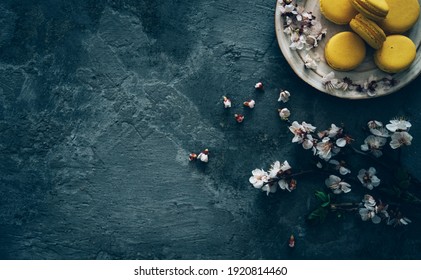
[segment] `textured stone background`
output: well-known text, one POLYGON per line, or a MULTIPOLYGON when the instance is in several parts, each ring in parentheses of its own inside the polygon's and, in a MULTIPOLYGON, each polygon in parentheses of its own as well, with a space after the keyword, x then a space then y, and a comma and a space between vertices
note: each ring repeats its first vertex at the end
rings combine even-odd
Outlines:
POLYGON ((369 119, 387 120, 398 115, 406 115, 413 122, 414 145, 404 151, 405 162, 415 173, 419 170, 421 102, 419 78, 399 92, 383 98, 363 101, 339 100, 312 89, 295 75, 279 51, 274 31, 274 0, 194 0, 111 0, 107 1, 85 0, 1 0, 0 8, 0 259, 288 259, 421 258, 420 208, 407 215, 415 221, 411 226, 396 229, 362 222, 358 216, 351 214, 339 221, 333 219, 315 228, 306 226, 304 216, 315 205, 314 190, 323 188, 324 177, 301 179, 297 191, 267 196, 251 187, 248 182, 251 170, 257 167, 267 168, 271 161, 288 159, 293 166, 305 166, 309 155, 290 143, 291 136, 277 115, 279 90, 286 87, 293 95, 288 106, 293 113, 292 119, 309 122, 321 128, 344 122, 349 130, 359 131, 354 136, 360 144, 365 136, 357 134, 369 119), (188 152, 210 148, 210 161, 208 165, 192 164, 187 161, 188 152), (228 95, 236 102, 229 112, 222 108, 221 95, 228 95), (253 97, 258 103, 253 111, 246 111, 239 103, 253 97), (294 251, 288 251, 286 243, 291 232, 296 235, 297 245, 294 251), (246 121, 240 126, 232 118, 234 112, 246 113, 246 121), (266 86, 263 93, 254 91, 256 81, 263 81, 266 86))

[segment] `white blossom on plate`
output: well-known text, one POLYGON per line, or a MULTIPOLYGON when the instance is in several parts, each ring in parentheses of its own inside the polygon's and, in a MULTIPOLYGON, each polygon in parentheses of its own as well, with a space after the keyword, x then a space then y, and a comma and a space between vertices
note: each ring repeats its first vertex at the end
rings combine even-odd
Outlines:
POLYGON ((282 101, 284 103, 288 102, 291 95, 289 91, 285 90, 281 90, 279 95, 278 102, 282 101))
POLYGON ((336 89, 343 89, 345 85, 345 83, 340 80, 335 78, 335 76, 334 72, 329 72, 329 73, 322 77, 322 83, 324 87, 330 91, 332 91, 336 89))
POLYGON ((361 145, 361 150, 364 151, 368 151, 372 153, 375 157, 379 157, 382 156, 382 150, 381 152, 382 147, 386 144, 387 141, 386 138, 372 135, 370 135, 364 140, 364 144, 361 145))
MULTIPOLYGON (((307 55, 304 58, 304 65, 307 69, 311 69, 316 70, 318 66, 318 65, 315 59, 313 59, 309 54, 305 54, 307 55)), ((314 41, 317 42, 317 40, 314 41)))
POLYGON ((358 174, 357 177, 364 187, 369 188, 367 189, 371 190, 379 185, 381 181, 375 174, 376 174, 376 170, 374 167, 370 167, 368 170, 368 171, 364 169, 361 169, 358 174))
POLYGON ((405 131, 400 131, 402 132, 394 132, 391 137, 390 146, 392 149, 396 149, 402 146, 403 145, 407 146, 411 145, 411 142, 413 138, 409 133, 405 131))
POLYGON ((292 33, 290 38, 292 43, 291 43, 289 47, 293 50, 302 50, 306 45, 306 37, 303 35, 298 34, 300 33, 292 33))
POLYGON ((407 131, 412 125, 410 122, 401 118, 400 119, 396 119, 390 120, 390 123, 386 125, 386 127, 389 131, 393 132, 400 131, 407 131))
POLYGON ((293 1, 285 0, 278 0, 278 1, 280 5, 280 10, 281 14, 292 13, 295 9, 295 5, 291 2, 293 1))
POLYGON ((342 180, 341 178, 335 175, 330 175, 325 181, 326 186, 332 190, 334 194, 347 193, 351 191, 351 185, 343 181, 342 180))

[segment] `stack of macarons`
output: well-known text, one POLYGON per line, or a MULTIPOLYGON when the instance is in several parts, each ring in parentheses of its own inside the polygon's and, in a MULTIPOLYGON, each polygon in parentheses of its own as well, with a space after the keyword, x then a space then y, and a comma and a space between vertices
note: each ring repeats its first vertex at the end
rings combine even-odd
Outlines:
POLYGON ((382 70, 389 73, 396 73, 407 69, 415 59, 416 53, 416 48, 412 40, 401 34, 409 30, 417 22, 420 12, 420 6, 418 0, 320 0, 320 9, 322 13, 327 19, 336 24, 344 25, 349 24, 353 32, 349 31, 341 32, 333 36, 327 43, 325 49, 325 54, 326 62, 334 69, 340 71, 348 71, 356 68, 364 59, 366 52, 364 41, 375 50, 374 59, 377 66, 382 70))

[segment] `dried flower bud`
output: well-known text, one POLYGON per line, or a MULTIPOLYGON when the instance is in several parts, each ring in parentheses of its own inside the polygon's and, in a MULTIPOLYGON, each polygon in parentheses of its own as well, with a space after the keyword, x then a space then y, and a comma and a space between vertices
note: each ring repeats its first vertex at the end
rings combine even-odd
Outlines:
POLYGON ((289 244, 288 244, 290 248, 294 248, 295 246, 295 240, 294 235, 291 235, 289 240, 289 244))
POLYGON ((255 101, 254 100, 251 100, 247 101, 243 103, 244 105, 245 106, 250 108, 254 108, 255 104, 255 101))
POLYGON ((283 109, 278 109, 279 115, 280 116, 282 120, 287 120, 289 118, 290 114, 290 110, 286 108, 281 108, 283 109))
POLYGON ((255 84, 255 89, 263 89, 263 83, 261 82, 259 82, 255 84))
POLYGON ((197 159, 197 154, 195 153, 190 153, 189 156, 189 161, 193 161, 197 159))
POLYGON ((225 96, 223 96, 223 101, 225 109, 226 108, 230 108, 231 106, 231 100, 225 96))
POLYGON ((285 90, 281 90, 278 100, 278 102, 282 101, 284 103, 288 102, 291 94, 290 93, 289 91, 285 90))
POLYGON ((244 116, 241 114, 235 114, 234 116, 235 118, 238 123, 242 123, 244 119, 244 116))

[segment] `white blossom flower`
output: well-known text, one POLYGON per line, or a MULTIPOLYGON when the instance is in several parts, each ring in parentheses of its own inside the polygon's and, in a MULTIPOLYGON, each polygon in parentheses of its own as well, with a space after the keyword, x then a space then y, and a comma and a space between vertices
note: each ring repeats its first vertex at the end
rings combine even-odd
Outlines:
POLYGON ((307 134, 304 139, 302 144, 303 148, 307 150, 310 149, 314 148, 313 152, 314 151, 315 153, 315 149, 314 146, 315 142, 312 136, 313 135, 307 134))
POLYGON ((306 132, 310 133, 315 131, 316 130, 316 126, 315 128, 312 124, 307 123, 304 121, 303 120, 302 125, 306 132))
POLYGON ((262 191, 266 191, 266 194, 269 195, 269 193, 275 193, 277 189, 277 188, 276 184, 267 184, 262 187, 262 191))
POLYGON ((389 131, 393 132, 400 131, 407 131, 412 125, 410 122, 403 119, 394 119, 389 121, 391 122, 385 126, 389 131))
POLYGON ((374 198, 370 195, 366 194, 363 199, 364 207, 370 210, 375 210, 376 202, 374 198))
POLYGON ((231 108, 231 100, 225 96, 223 96, 223 101, 225 109, 226 108, 231 108))
POLYGON ((289 91, 285 90, 281 90, 280 93, 278 100, 278 102, 282 101, 284 103, 288 102, 291 94, 290 93, 289 91))
POLYGON ((347 193, 351 191, 351 185, 343 181, 342 180, 341 178, 335 175, 330 175, 325 181, 326 186, 332 190, 334 194, 339 194, 343 192, 343 193, 347 193))
POLYGON ((378 224, 381 222, 381 218, 378 216, 376 214, 374 210, 372 210, 365 208, 361 208, 359 209, 359 213, 360 215, 362 220, 365 221, 371 220, 374 224, 378 224))
POLYGON ((395 132, 392 134, 390 143, 389 143, 392 149, 396 149, 404 145, 408 146, 411 145, 411 142, 413 138, 408 132, 404 131, 400 132, 395 132))
POLYGON ((317 143, 316 150, 317 148, 317 156, 318 154, 320 158, 325 160, 328 161, 332 156, 332 150, 333 144, 328 137, 324 137, 321 142, 317 143))
POLYGON ((383 123, 379 121, 373 120, 371 121, 369 121, 368 124, 367 124, 370 131, 373 135, 383 137, 389 137, 390 135, 387 129, 383 127, 383 123))
POLYGON ((287 120, 289 118, 290 114, 291 114, 289 109, 285 108, 280 109, 278 110, 279 114, 279 116, 282 118, 280 119, 287 120))
POLYGON ((302 143, 303 141, 303 137, 305 136, 306 132, 303 126, 296 121, 294 121, 289 128, 290 131, 294 134, 294 138, 292 140, 293 143, 302 143))
POLYGON ((359 211, 361 217, 363 221, 373 220, 371 221, 376 224, 381 222, 381 218, 380 217, 376 215, 376 204, 377 204, 374 198, 370 195, 366 194, 362 200, 364 208, 361 208, 359 211))
POLYGON ((197 157, 197 159, 201 160, 203 162, 207 163, 208 161, 208 153, 209 153, 208 149, 206 149, 200 153, 199 154, 197 157))
POLYGON ((271 166, 271 167, 268 172, 269 176, 269 178, 276 178, 280 175, 281 175, 285 172, 291 169, 291 167, 289 163, 285 160, 281 165, 280 161, 275 161, 271 166))
MULTIPOLYGON (((316 70, 318 66, 318 65, 315 59, 313 59, 308 53, 304 58, 304 64, 306 68, 316 70)), ((311 38, 311 36, 308 36, 308 38, 311 38)), ((317 40, 313 40, 316 42, 317 42, 317 40)), ((308 39, 307 40, 308 42, 308 39)))
POLYGON ((306 44, 306 37, 297 33, 292 33, 290 38, 292 43, 291 43, 289 47, 293 50, 302 50, 306 44))
POLYGON ((375 174, 376 174, 376 170, 374 167, 370 167, 368 171, 364 169, 361 169, 358 174, 358 178, 363 185, 365 187, 371 190, 379 185, 381 181, 375 174))
POLYGON ((338 127, 334 124, 332 123, 330 128, 327 132, 327 136, 331 138, 335 137, 339 134, 342 133, 343 129, 344 128, 338 127))
POLYGON ((388 207, 388 205, 384 205, 380 200, 378 204, 375 200, 371 195, 366 194, 362 200, 363 204, 364 207, 359 209, 359 213, 363 221, 367 221, 370 220, 374 223, 377 224, 381 222, 382 218, 389 218, 389 215, 387 211, 388 207))
POLYGON ((279 1, 281 5, 280 6, 280 10, 281 14, 291 13, 293 13, 291 12, 295 10, 295 5, 291 2, 283 1, 281 0, 279 1))
POLYGON ((362 84, 362 91, 366 93, 368 96, 372 97, 377 95, 376 87, 378 86, 378 80, 379 80, 376 76, 372 75, 370 75, 366 81, 362 84))
POLYGON ((268 182, 269 178, 269 174, 265 171, 262 169, 254 169, 252 172, 253 177, 252 175, 249 179, 249 182, 256 188, 262 188, 264 184, 268 182))
POLYGON ((387 141, 386 138, 381 137, 372 135, 370 135, 364 140, 364 144, 362 145, 361 146, 361 150, 364 151, 370 151, 375 157, 379 157, 382 156, 382 152, 380 149, 385 145, 387 141))
POLYGON ((383 127, 379 127, 381 128, 370 129, 370 131, 373 135, 381 137, 385 137, 386 138, 390 136, 389 131, 385 128, 383 127))
POLYGON ((278 185, 280 189, 285 190, 289 190, 287 191, 291 192, 291 190, 287 181, 283 179, 282 179, 278 181, 278 185))
POLYGON ((368 122, 367 125, 370 130, 373 129, 383 127, 383 123, 379 121, 375 120, 372 120, 368 122))
POLYGON ((344 162, 340 162, 334 159, 330 159, 332 160, 329 160, 329 163, 334 165, 336 170, 338 170, 341 175, 345 175, 351 173, 351 170, 345 167, 344 164, 345 164, 344 162))

